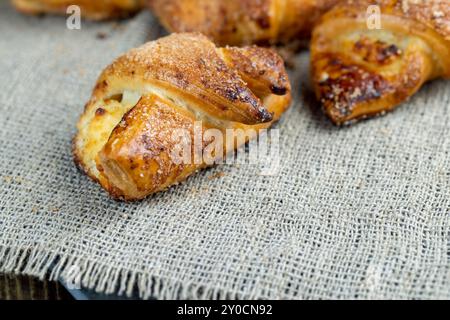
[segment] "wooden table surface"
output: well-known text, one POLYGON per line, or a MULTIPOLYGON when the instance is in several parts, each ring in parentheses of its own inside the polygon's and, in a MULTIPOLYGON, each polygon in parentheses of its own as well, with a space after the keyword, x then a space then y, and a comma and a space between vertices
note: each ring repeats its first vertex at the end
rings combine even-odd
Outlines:
POLYGON ((64 287, 57 282, 49 281, 41 281, 38 279, 26 276, 21 276, 0 274, 0 300, 73 300, 72 296, 68 293, 64 287))

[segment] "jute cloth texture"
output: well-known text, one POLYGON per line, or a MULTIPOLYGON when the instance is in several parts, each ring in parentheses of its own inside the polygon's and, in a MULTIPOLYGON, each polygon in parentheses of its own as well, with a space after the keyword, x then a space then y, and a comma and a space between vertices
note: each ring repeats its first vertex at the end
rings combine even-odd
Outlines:
POLYGON ((65 17, 26 17, 15 12, 6 1, 1 1, 0 9, 0 271, 61 279, 79 280, 82 287, 123 295, 136 293, 142 298, 169 298, 334 299, 412 299, 450 299, 450 82, 438 81, 428 84, 414 97, 391 114, 346 128, 335 128, 322 114, 310 91, 308 52, 297 54, 291 76, 295 97, 293 105, 276 127, 280 132, 280 169, 278 175, 261 175, 259 166, 220 165, 197 174, 181 185, 137 203, 121 203, 110 199, 102 189, 77 170, 72 160, 71 143, 77 121, 101 70, 116 57, 130 49, 160 36, 163 32, 149 12, 145 12, 127 21, 104 23, 82 22, 82 30, 67 30, 65 17))

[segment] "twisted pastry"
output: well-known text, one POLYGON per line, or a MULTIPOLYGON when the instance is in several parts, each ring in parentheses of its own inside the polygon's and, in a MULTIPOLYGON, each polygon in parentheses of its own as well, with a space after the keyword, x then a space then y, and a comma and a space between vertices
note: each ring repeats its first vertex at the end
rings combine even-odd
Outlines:
POLYGON ((168 30, 172 32, 190 32, 194 31, 201 32, 221 45, 276 44, 285 44, 294 39, 308 38, 314 23, 319 17, 336 3, 343 0, 215 0, 149 0, 150 8, 168 30))
POLYGON ((32 14, 52 13, 61 14, 66 14, 67 7, 74 5, 78 5, 81 9, 82 16, 89 19, 96 20, 100 20, 125 17, 142 9, 145 5, 145 0, 64 0, 12 0, 13 5, 20 11, 25 13, 32 14))
POLYGON ((354 0, 337 6, 323 16, 314 29, 311 44, 312 73, 316 94, 329 118, 338 125, 344 124, 390 111, 418 91, 425 82, 439 77, 450 78, 450 2, 446 0, 354 0), (376 9, 380 9, 380 28, 376 28, 376 9), (374 9, 372 16, 366 13, 374 9), (377 7, 368 7, 375 4, 377 7))
MULTIPOLYGON (((164 189, 183 180, 197 170, 210 164, 203 160, 199 163, 176 163, 171 156, 178 143, 171 134, 181 128, 189 133, 188 140, 193 140, 196 121, 201 121, 201 130, 213 128, 224 132, 228 129, 260 129, 269 127, 287 108, 291 99, 289 82, 282 59, 271 50, 256 47, 238 48, 218 48, 204 36, 199 34, 173 34, 132 50, 118 59, 104 70, 78 123, 78 133, 74 140, 74 157, 79 166, 92 178, 100 183, 113 197, 129 200, 136 200, 164 189)), ((225 143, 223 150, 213 156, 218 158, 231 149, 238 147, 232 140, 225 143)), ((204 152, 213 142, 206 139, 200 147, 204 152)))

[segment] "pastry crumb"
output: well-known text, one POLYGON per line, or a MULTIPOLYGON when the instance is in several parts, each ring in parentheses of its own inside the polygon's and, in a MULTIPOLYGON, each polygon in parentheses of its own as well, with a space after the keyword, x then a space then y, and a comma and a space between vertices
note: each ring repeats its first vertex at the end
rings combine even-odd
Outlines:
POLYGON ((225 173, 223 172, 218 172, 208 177, 209 180, 211 180, 223 177, 224 175, 225 177, 225 173))

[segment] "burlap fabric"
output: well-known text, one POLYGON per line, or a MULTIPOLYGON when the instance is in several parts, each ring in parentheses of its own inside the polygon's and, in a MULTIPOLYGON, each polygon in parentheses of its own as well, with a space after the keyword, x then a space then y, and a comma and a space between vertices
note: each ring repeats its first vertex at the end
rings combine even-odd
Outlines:
POLYGON ((82 23, 82 30, 68 30, 62 17, 26 17, 14 12, 4 0, 0 6, 0 270, 56 279, 78 275, 82 286, 109 293, 129 294, 136 289, 141 297, 172 298, 361 298, 450 298, 450 82, 437 81, 427 85, 410 101, 388 116, 340 129, 333 126, 322 115, 308 88, 308 53, 296 56, 296 68, 291 73, 296 102, 280 123, 280 173, 273 176, 260 175, 258 166, 222 165, 202 172, 166 192, 132 204, 113 201, 99 187, 76 169, 72 161, 71 142, 77 120, 100 71, 118 55, 160 35, 161 30, 148 12, 121 23, 82 23))

